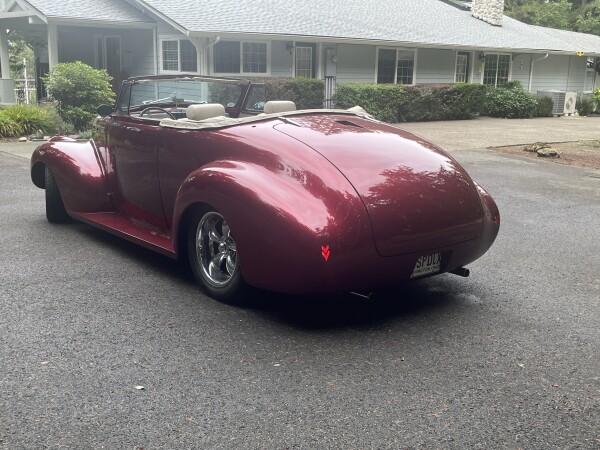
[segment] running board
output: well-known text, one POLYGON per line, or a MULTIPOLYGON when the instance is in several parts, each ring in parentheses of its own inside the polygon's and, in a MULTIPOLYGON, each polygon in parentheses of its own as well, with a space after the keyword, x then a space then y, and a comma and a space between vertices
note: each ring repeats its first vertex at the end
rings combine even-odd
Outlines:
POLYGON ((81 213, 70 211, 68 212, 74 218, 95 227, 103 230, 149 249, 155 251, 173 259, 177 259, 177 255, 173 247, 171 236, 148 228, 134 222, 130 218, 117 213, 108 212, 98 213, 81 213))

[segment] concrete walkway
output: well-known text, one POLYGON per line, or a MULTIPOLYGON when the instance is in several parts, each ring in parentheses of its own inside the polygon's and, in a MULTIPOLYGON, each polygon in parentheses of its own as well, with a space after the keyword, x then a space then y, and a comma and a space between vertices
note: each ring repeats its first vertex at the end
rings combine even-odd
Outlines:
MULTIPOLYGON (((483 117, 472 120, 428 122, 417 122, 396 124, 401 128, 414 133, 437 144, 442 148, 450 151, 532 143, 537 142, 558 142, 600 139, 600 117, 567 117, 523 119, 499 119, 483 117)), ((31 153, 41 142, 14 142, 0 141, 0 151, 30 159, 31 153)))
POLYGON ((461 150, 510 145, 525 144, 536 142, 558 142, 600 139, 600 117, 566 117, 522 119, 499 119, 484 117, 472 120, 402 123, 397 126, 420 136, 435 143, 445 150, 461 150))

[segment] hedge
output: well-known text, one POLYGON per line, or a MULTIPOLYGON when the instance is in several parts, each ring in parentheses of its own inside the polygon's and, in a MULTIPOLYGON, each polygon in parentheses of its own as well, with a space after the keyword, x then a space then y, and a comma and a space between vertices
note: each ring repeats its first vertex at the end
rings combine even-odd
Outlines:
POLYGON ((511 82, 503 86, 493 87, 477 84, 462 83, 439 85, 425 85, 407 86, 388 84, 377 85, 353 83, 339 85, 335 98, 337 108, 347 108, 358 105, 362 107, 377 119, 388 122, 448 120, 471 119, 480 114, 494 117, 519 118, 542 116, 546 114, 548 107, 547 101, 542 101, 542 106, 538 110, 538 99, 524 90, 519 82, 511 82))
POLYGON ((253 82, 265 84, 266 101, 275 100, 292 100, 296 105, 297 109, 316 109, 323 108, 324 102, 324 92, 325 86, 323 80, 308 78, 271 78, 267 79, 254 79, 253 82))
POLYGON ((340 85, 335 96, 336 108, 347 108, 359 105, 376 118, 387 122, 468 119, 472 118, 479 113, 487 89, 484 85, 472 84, 430 85, 404 86, 389 84, 381 84, 377 85, 367 84, 350 83, 340 85))
POLYGON ((538 111, 538 99, 523 89, 519 82, 512 82, 496 88, 488 88, 481 113, 486 116, 504 118, 530 118, 536 116, 538 111))
POLYGON ((334 99, 337 108, 346 109, 356 106, 360 106, 377 119, 387 122, 398 122, 399 112, 399 105, 405 104, 407 100, 406 90, 398 85, 386 84, 374 85, 376 84, 349 83, 339 85, 336 93, 334 99))

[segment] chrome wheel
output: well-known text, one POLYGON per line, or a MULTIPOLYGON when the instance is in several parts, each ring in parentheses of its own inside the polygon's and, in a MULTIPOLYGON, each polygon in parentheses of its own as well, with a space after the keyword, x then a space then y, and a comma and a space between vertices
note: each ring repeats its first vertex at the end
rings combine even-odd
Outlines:
POLYGON ((236 244, 232 236, 230 228, 224 218, 217 212, 211 211, 203 215, 198 224, 196 231, 196 237, 195 241, 197 262, 202 273, 201 274, 205 282, 214 287, 224 287, 230 282, 236 273, 237 267, 237 255, 236 244))

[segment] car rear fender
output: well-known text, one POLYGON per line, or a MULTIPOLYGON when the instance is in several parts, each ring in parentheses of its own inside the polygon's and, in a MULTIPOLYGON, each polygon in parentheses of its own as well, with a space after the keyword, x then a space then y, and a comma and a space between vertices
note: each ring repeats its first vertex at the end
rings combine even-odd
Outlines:
POLYGON ((114 210, 109 197, 106 173, 100 159, 96 148, 92 141, 78 141, 66 138, 54 138, 50 141, 36 148, 31 157, 31 177, 34 184, 40 188, 45 188, 45 166, 49 168, 53 175, 59 188, 65 207, 68 211, 81 212, 105 212, 114 210))
POLYGON ((243 276, 248 283, 256 287, 289 292, 302 292, 307 279, 324 286, 334 284, 335 264, 344 265, 362 253, 374 251, 369 221, 362 203, 350 185, 343 191, 336 191, 331 185, 306 173, 273 172, 265 167, 246 162, 219 161, 195 171, 188 176, 178 191, 174 213, 173 230, 179 230, 173 235, 175 248, 180 248, 180 240, 185 239, 185 219, 192 208, 205 206, 217 210, 225 217, 234 233, 243 276))

